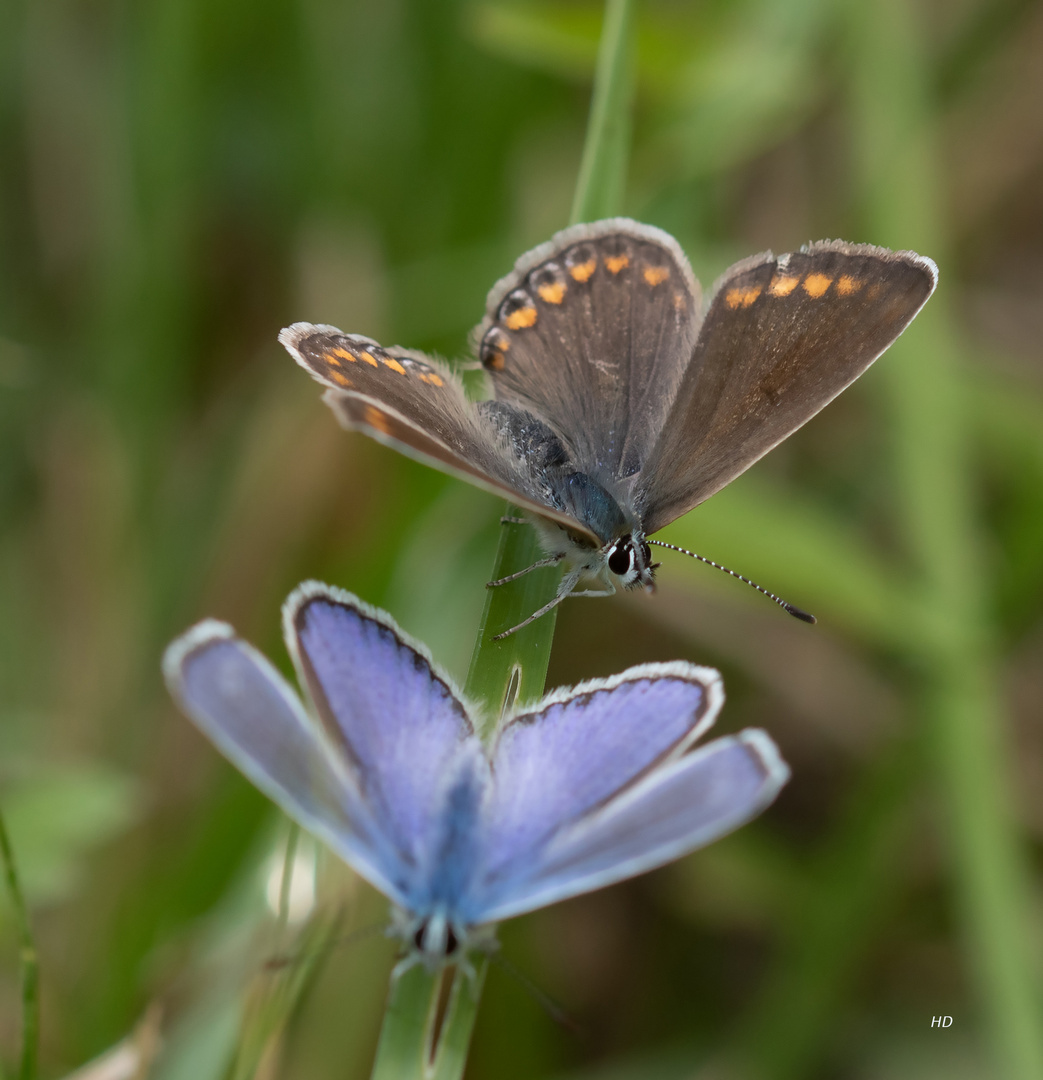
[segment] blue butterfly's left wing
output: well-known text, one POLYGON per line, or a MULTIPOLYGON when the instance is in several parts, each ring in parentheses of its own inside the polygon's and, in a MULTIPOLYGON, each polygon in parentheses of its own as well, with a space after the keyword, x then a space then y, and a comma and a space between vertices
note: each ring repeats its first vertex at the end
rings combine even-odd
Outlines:
MULTIPOLYGON (((421 645, 406 636, 385 613, 377 611, 350 594, 316 582, 301 584, 284 605, 284 632, 300 676, 327 736, 351 764, 368 811, 411 868, 413 907, 430 884, 447 824, 447 805, 464 779, 483 790, 488 766, 461 696, 446 675, 438 671, 421 645)), ((449 821, 449 825, 467 832, 471 821, 449 821)))
POLYGON ((402 906, 408 898, 398 883, 405 877, 405 867, 370 813, 347 762, 325 738, 305 712, 296 694, 268 661, 224 623, 207 619, 179 637, 166 651, 162 667, 169 690, 181 708, 228 759, 289 816, 325 842, 376 887, 402 906))

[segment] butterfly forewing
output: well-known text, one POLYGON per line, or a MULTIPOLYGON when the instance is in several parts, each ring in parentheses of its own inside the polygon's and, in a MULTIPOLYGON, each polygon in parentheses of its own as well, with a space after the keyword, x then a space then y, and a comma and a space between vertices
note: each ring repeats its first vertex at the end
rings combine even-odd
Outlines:
POLYGON ((515 403, 547 420, 570 445, 579 468, 601 480, 630 477, 639 471, 654 440, 694 345, 699 311, 699 291, 686 259, 675 240, 661 230, 620 219, 572 227, 518 260, 514 272, 497 284, 488 295, 486 318, 479 328, 479 357, 492 379, 497 399, 515 403))
POLYGON ((512 452, 496 426, 483 417, 466 396, 459 378, 449 369, 406 349, 384 349, 371 339, 342 333, 336 327, 298 323, 282 331, 280 341, 310 375, 328 388, 324 399, 344 427, 362 432, 432 466, 508 498, 519 507, 536 512, 587 538, 588 543, 598 545, 598 537, 575 519, 552 504, 552 496, 543 478, 526 469, 526 462, 512 452))
POLYGON ((935 264, 919 255, 839 242, 822 242, 783 257, 761 256, 736 264, 718 283, 683 380, 642 478, 640 501, 646 531, 651 534, 719 490, 803 424, 850 384, 899 336, 932 292, 937 278, 935 264))
POLYGON ((329 736, 355 766, 363 794, 375 820, 397 850, 417 864, 438 840, 436 815, 446 788, 462 759, 480 755, 480 746, 462 702, 446 677, 435 672, 428 657, 414 643, 408 642, 387 616, 365 607, 354 597, 317 583, 306 583, 290 596, 283 613, 287 640, 315 709, 329 736))
POLYGON ((515 717, 501 730, 494 752, 495 780, 487 813, 484 864, 490 881, 511 870, 518 860, 557 831, 615 797, 646 772, 686 749, 712 724, 724 699, 718 672, 685 663, 641 665, 611 679, 582 684, 566 693, 555 695, 536 712, 515 717))

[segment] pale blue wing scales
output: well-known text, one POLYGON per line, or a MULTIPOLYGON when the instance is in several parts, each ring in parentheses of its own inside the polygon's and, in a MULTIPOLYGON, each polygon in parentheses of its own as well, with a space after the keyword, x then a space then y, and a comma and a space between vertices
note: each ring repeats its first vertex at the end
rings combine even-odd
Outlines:
POLYGON ((447 677, 436 671, 422 646, 408 638, 385 613, 379 613, 350 594, 318 583, 305 583, 292 594, 284 607, 284 627, 288 644, 324 729, 353 765, 368 808, 382 829, 415 867, 426 867, 433 848, 438 844, 438 813, 446 796, 446 785, 459 771, 461 760, 474 754, 479 744, 460 696, 447 677))
POLYGON ((373 885, 401 904, 407 900, 401 884, 405 875, 395 853, 371 817, 346 766, 307 715, 295 693, 264 656, 236 636, 232 626, 209 619, 197 625, 170 645, 164 656, 163 669, 169 691, 185 713, 239 770, 294 820, 327 843, 373 885))
POLYGON ((638 666, 610 679, 585 683, 542 702, 538 712, 520 715, 509 722, 499 735, 493 757, 494 782, 485 816, 486 830, 481 863, 490 880, 512 867, 555 832, 606 802, 650 769, 685 751, 713 722, 724 698, 718 672, 683 662, 638 666))
POLYGON ((716 840, 753 818, 772 802, 790 774, 771 739, 761 730, 747 730, 736 736, 724 737, 665 765, 600 810, 560 832, 533 858, 516 865, 512 873, 499 882, 489 882, 489 893, 475 893, 471 914, 475 922, 492 922, 518 915, 647 872, 716 840))

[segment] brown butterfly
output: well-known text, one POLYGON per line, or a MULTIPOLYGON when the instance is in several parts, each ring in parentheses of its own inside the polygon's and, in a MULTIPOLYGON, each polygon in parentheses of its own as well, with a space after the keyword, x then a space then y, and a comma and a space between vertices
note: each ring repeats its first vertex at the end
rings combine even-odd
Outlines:
MULTIPOLYGON (((324 398, 342 425, 505 497, 526 512, 539 531, 547 556, 528 569, 564 562, 565 571, 555 598, 506 634, 530 623, 569 595, 608 595, 618 586, 652 588, 655 573, 647 537, 714 494, 821 410, 895 341, 930 296, 937 281, 937 266, 926 256, 837 241, 819 242, 778 258, 767 252, 736 263, 718 280, 703 314, 698 283, 680 246, 665 231, 626 219, 611 219, 567 228, 524 256, 488 294, 486 316, 477 330, 478 356, 492 383, 493 399, 469 401, 459 378, 444 365, 406 348, 385 349, 371 339, 326 326, 298 323, 282 331, 279 339, 302 367, 327 388, 324 398)), ((813 622, 812 617, 772 596, 792 614, 813 622)))

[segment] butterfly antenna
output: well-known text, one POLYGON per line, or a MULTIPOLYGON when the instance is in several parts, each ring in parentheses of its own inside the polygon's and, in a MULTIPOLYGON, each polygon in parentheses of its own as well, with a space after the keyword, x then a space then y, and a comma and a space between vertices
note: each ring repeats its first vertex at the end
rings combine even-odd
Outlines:
POLYGON ((489 961, 496 964, 507 974, 516 980, 540 1005, 552 1020, 575 1034, 582 1034, 584 1029, 556 1002, 515 966, 498 953, 489 953, 489 961))
POLYGON ((771 599, 791 615, 807 623, 814 624, 817 620, 815 616, 782 599, 743 575, 732 570, 708 558, 681 547, 666 542, 649 539, 647 543, 679 552, 718 569, 739 580, 771 599))

